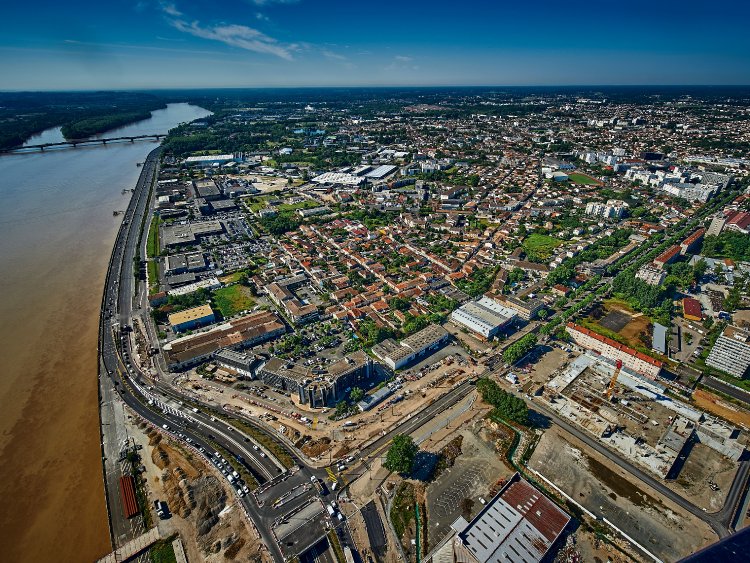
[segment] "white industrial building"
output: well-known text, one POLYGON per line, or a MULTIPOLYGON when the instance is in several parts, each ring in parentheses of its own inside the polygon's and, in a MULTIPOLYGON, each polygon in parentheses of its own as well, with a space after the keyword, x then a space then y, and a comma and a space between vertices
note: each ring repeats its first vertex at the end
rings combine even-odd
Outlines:
POLYGON ((551 552, 572 518, 541 492, 516 473, 494 498, 490 499, 472 521, 468 522, 461 516, 451 525, 452 531, 433 552, 432 559, 433 563, 497 563, 516 562, 535 563, 553 559, 551 552))
POLYGON ((435 351, 446 343, 451 337, 450 333, 439 325, 433 324, 404 339, 399 343, 389 338, 373 346, 372 352, 393 370, 398 369, 410 363, 419 357, 427 355, 435 351))
POLYGON ((317 184, 336 184, 350 186, 357 186, 365 182, 365 178, 363 177, 348 173, 342 172, 327 172, 314 177, 311 181, 317 184))
POLYGON ((223 154, 221 155, 193 156, 186 158, 184 162, 188 166, 202 166, 206 167, 211 166, 219 166, 236 160, 233 154, 223 154))
POLYGON ((477 300, 468 302, 452 312, 451 317, 452 321, 471 330, 486 339, 491 338, 514 321, 517 315, 516 310, 504 306, 489 297, 484 296, 477 300))

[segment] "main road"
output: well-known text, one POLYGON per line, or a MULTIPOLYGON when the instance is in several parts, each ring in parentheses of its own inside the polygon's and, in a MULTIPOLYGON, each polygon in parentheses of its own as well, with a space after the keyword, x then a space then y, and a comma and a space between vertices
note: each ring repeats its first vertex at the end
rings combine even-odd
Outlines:
MULTIPOLYGON (((136 276, 135 264, 142 226, 149 203, 151 188, 154 181, 161 149, 156 149, 148 155, 116 239, 106 278, 101 314, 99 341, 101 378, 110 378, 121 400, 133 411, 156 426, 169 431, 191 444, 199 451, 213 452, 212 443, 216 443, 231 453, 242 457, 251 473, 262 483, 277 475, 279 469, 272 458, 259 456, 261 449, 255 450, 249 438, 217 419, 185 409, 167 390, 151 389, 128 359, 131 355, 129 338, 125 337, 130 324, 136 276)), ((117 537, 116 531, 128 528, 119 506, 119 494, 115 484, 120 474, 110 475, 105 462, 105 485, 108 490, 108 505, 113 539, 117 537)), ((255 527, 275 560, 280 562, 284 560, 267 525, 255 527)), ((254 522, 264 521, 250 495, 238 499, 254 522)), ((102 431, 105 436, 113 429, 103 426, 102 431)))

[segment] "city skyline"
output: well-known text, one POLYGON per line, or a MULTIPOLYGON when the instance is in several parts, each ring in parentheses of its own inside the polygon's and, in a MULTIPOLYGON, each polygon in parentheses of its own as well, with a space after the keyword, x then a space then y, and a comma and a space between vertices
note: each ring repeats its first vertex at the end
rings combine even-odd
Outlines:
POLYGON ((92 2, 78 2, 75 10, 49 2, 42 10, 43 17, 31 19, 22 5, 7 7, 0 49, 0 71, 4 76, 3 90, 58 90, 221 87, 543 85, 720 85, 750 83, 750 46, 743 36, 741 23, 750 13, 749 7, 721 1, 710 5, 697 2, 630 3, 627 9, 574 2, 564 8, 542 1, 533 11, 524 6, 490 6, 471 1, 460 6, 448 2, 380 3, 376 10, 335 0, 326 3, 307 0, 240 0, 223 2, 219 8, 203 1, 117 3, 103 7, 92 2), (78 19, 85 12, 85 24, 78 19))

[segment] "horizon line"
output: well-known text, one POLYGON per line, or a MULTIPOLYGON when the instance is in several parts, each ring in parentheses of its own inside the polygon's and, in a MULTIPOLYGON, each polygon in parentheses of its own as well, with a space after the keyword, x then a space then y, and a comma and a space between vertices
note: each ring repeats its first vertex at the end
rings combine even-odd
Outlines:
POLYGON ((166 91, 227 90, 295 90, 316 89, 320 90, 331 89, 393 89, 397 88, 416 89, 462 88, 466 89, 477 88, 624 88, 750 88, 750 83, 741 84, 588 84, 581 84, 444 84, 422 85, 405 84, 383 85, 314 85, 234 86, 167 86, 120 88, 55 89, 0 89, 0 94, 25 93, 75 93, 98 92, 133 92, 166 91))

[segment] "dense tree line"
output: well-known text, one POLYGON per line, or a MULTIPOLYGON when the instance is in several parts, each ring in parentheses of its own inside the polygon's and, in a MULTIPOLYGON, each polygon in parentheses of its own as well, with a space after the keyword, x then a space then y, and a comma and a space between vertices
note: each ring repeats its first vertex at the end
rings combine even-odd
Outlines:
POLYGON ((697 283, 706 272, 708 267, 705 260, 699 260, 693 265, 685 261, 677 262, 672 264, 667 267, 668 274, 664 284, 669 287, 687 288, 697 283))
POLYGON ((503 353, 503 360, 507 363, 512 365, 529 353, 536 345, 537 339, 536 335, 531 333, 526 335, 507 347, 503 353))
POLYGON ((706 236, 703 243, 701 254, 708 257, 717 258, 729 258, 736 261, 750 261, 750 236, 736 231, 725 231, 717 235, 706 236))
POLYGON ((461 279, 456 282, 457 287, 473 298, 483 294, 490 289, 499 268, 486 267, 480 268, 471 273, 467 278, 461 279))
POLYGON ((90 92, 66 93, 20 92, 14 93, 0 93, 0 148, 10 148, 22 145, 31 135, 53 127, 62 126, 63 135, 69 139, 84 137, 104 132, 110 129, 150 117, 150 111, 165 107, 165 99, 151 94, 123 92, 90 92))
POLYGON ((493 414, 505 419, 524 425, 528 425, 528 408, 525 402, 521 399, 501 389, 497 383, 487 378, 482 378, 477 383, 477 389, 485 402, 494 407, 493 414))
POLYGON ((632 308, 650 316, 662 324, 669 325, 673 308, 671 294, 672 288, 651 285, 637 278, 629 271, 623 271, 615 277, 612 283, 612 288, 615 296, 627 301, 632 308))
POLYGON ((619 229, 611 235, 604 237, 597 241, 575 256, 565 260, 547 276, 547 282, 550 286, 560 283, 564 283, 571 279, 574 275, 576 266, 583 263, 592 262, 597 259, 603 259, 608 257, 627 244, 632 231, 628 229, 619 229))
POLYGON ((263 217, 260 222, 264 229, 275 235, 281 235, 285 233, 296 229, 301 224, 301 220, 292 212, 281 212, 274 216, 268 217, 263 217))

